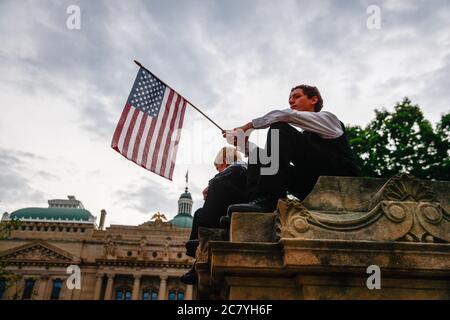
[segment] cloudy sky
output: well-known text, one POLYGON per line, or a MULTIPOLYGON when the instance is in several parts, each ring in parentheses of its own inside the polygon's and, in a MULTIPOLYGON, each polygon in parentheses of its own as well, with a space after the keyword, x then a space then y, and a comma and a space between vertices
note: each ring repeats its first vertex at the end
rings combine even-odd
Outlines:
MULTIPOLYGON (((318 85, 324 98, 324 109, 333 112, 346 124, 365 125, 374 117, 374 109, 383 107, 390 109, 405 96, 421 106, 426 118, 435 124, 443 113, 449 111, 450 85, 450 5, 448 0, 334 1, 193 0, 127 1, 52 1, 0 0, 0 212, 10 212, 25 207, 47 207, 47 200, 74 195, 96 216, 102 208, 108 211, 107 224, 139 224, 149 220, 154 212, 160 211, 172 218, 177 212, 177 200, 185 185, 185 172, 189 168, 190 188, 197 208, 201 206, 201 191, 213 174, 212 158, 224 142, 219 131, 192 109, 186 113, 173 182, 164 179, 130 162, 110 148, 113 133, 137 72, 133 59, 138 60, 226 129, 236 127, 271 110, 288 107, 287 97, 292 86, 302 83, 318 85), (68 28, 74 20, 67 8, 72 5, 80 7, 80 29, 68 28), (381 19, 378 25, 376 9, 367 8, 371 5, 378 6, 381 19)), ((261 132, 252 139, 265 142, 261 132)))

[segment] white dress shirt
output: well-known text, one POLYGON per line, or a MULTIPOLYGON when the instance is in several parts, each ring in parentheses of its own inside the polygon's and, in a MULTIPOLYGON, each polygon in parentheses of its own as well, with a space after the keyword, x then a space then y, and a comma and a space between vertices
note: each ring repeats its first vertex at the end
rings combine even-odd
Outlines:
POLYGON ((300 111, 289 109, 282 110, 274 110, 259 118, 253 119, 252 122, 253 126, 257 129, 261 129, 269 127, 272 123, 281 122, 285 122, 307 131, 316 133, 321 137, 325 139, 332 139, 340 137, 343 133, 339 119, 333 114, 327 111, 314 112, 304 111, 300 111))

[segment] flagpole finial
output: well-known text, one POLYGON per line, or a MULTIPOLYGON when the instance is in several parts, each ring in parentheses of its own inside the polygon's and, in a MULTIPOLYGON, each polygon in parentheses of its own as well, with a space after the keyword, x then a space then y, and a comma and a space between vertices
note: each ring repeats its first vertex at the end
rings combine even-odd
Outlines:
POLYGON ((139 61, 135 60, 133 60, 135 63, 136 64, 140 67, 143 67, 141 63, 139 61))

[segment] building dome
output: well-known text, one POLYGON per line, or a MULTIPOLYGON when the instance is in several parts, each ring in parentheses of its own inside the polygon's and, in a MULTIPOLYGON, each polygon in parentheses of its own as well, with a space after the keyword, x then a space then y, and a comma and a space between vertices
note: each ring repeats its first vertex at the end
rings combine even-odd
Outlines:
POLYGON ((182 194, 181 195, 179 199, 188 199, 192 200, 192 196, 191 196, 190 192, 185 192, 182 194))
POLYGON ((45 220, 75 222, 93 222, 97 219, 86 209, 70 208, 23 208, 13 212, 9 215, 9 219, 32 220, 45 220))
POLYGON ((174 219, 170 221, 175 227, 184 228, 191 228, 192 226, 192 216, 189 214, 179 214, 173 218, 174 219))
POLYGON ((181 194, 178 201, 178 212, 176 216, 169 222, 176 227, 183 228, 192 228, 192 220, 193 218, 191 214, 193 203, 192 197, 188 189, 188 173, 186 173, 186 187, 184 193, 181 194))

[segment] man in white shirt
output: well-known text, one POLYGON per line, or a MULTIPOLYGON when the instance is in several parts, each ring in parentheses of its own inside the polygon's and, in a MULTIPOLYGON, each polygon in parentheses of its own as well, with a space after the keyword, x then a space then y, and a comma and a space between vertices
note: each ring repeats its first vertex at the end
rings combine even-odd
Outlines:
MULTIPOLYGON (((262 174, 260 168, 265 166, 259 161, 255 164, 249 164, 248 173, 248 188, 253 191, 250 197, 250 203, 231 205, 228 209, 228 216, 223 219, 223 225, 228 225, 231 212, 274 212, 278 199, 285 197, 287 190, 302 201, 311 192, 319 176, 323 175, 342 176, 359 176, 359 169, 345 133, 345 128, 341 121, 332 113, 321 110, 323 106, 323 101, 319 91, 315 86, 301 85, 292 89, 289 98, 290 109, 272 111, 263 116, 230 131, 225 131, 224 137, 236 136, 240 130, 247 132, 256 129, 270 128, 267 136, 266 149, 270 153, 272 143, 279 143, 279 165, 278 170, 275 174, 267 175, 262 174), (272 130, 278 130, 279 141, 272 141, 272 130), (301 131, 293 127, 299 127, 301 131)), ((250 152, 260 152, 257 148, 250 152)))

